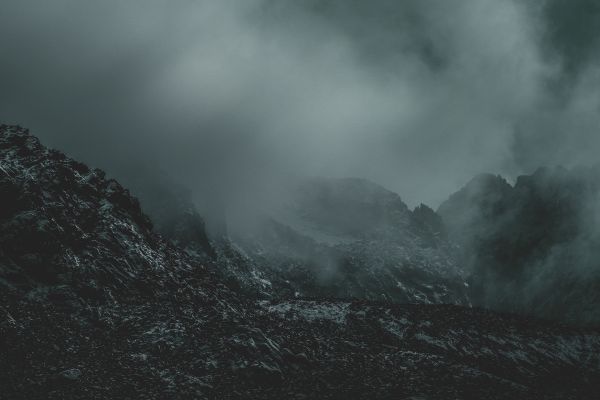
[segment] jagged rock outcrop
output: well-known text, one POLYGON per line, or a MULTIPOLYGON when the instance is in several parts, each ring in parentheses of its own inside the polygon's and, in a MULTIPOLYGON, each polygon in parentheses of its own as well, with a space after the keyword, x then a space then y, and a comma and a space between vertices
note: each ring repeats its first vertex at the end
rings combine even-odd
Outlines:
POLYGON ((482 306, 513 312, 519 312, 578 323, 600 323, 600 231, 598 227, 600 184, 600 171, 596 168, 578 168, 570 170, 562 168, 541 168, 531 175, 519 176, 513 187, 500 177, 485 175, 476 178, 440 206, 438 213, 443 217, 452 238, 462 246, 463 264, 472 272, 471 283, 473 301, 482 306))
POLYGON ((209 240, 203 219, 199 214, 193 202, 191 192, 182 185, 175 182, 163 172, 157 168, 145 167, 130 167, 128 171, 121 171, 119 175, 120 179, 125 182, 134 195, 142 200, 144 211, 152 220, 155 230, 167 239, 172 240, 175 244, 202 259, 215 257, 216 253, 209 240))
POLYGON ((261 300, 230 289, 217 271, 222 265, 202 262, 156 234, 136 200, 119 184, 56 151, 47 149, 22 128, 0 125, 0 186, 3 200, 0 221, 0 399, 103 399, 126 398, 187 399, 192 398, 245 399, 347 399, 397 398, 458 399, 596 399, 600 377, 600 331, 578 330, 528 319, 457 306, 402 305, 352 300, 261 300))

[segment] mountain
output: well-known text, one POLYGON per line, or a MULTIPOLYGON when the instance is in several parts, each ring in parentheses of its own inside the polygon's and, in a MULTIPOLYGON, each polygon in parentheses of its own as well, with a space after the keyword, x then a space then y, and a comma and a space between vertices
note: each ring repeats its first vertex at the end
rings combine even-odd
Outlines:
POLYGON ((575 323, 600 324, 600 231, 598 227, 600 212, 598 200, 600 195, 600 170, 596 168, 577 168, 569 170, 558 168, 541 168, 531 175, 520 176, 512 186, 499 176, 483 175, 475 178, 439 207, 438 212, 443 218, 452 239, 461 245, 464 265, 471 273, 471 295, 474 303, 489 308, 535 315, 575 323))
POLYGON ((466 275, 454 258, 452 245, 446 238, 441 218, 427 206, 422 205, 411 211, 397 194, 367 180, 350 178, 344 179, 313 178, 303 181, 292 189, 286 205, 267 218, 249 235, 235 237, 235 241, 252 260, 280 274, 296 296, 354 298, 391 301, 405 303, 442 303, 468 305, 466 275))
POLYGON ((592 329, 577 329, 528 318, 451 305, 406 305, 361 300, 301 299, 260 299, 231 288, 223 279, 219 257, 201 259, 158 234, 135 198, 118 183, 101 173, 46 147, 22 128, 4 125, 0 127, 0 185, 2 196, 0 231, 0 398, 13 399, 215 398, 222 399, 363 399, 380 398, 475 399, 595 399, 600 385, 600 331, 592 329))
POLYGON ((295 185, 289 185, 287 193, 281 197, 288 201, 256 219, 249 230, 240 230, 234 225, 226 229, 232 234, 228 237, 216 235, 207 243, 206 234, 186 235, 182 238, 180 233, 197 232, 202 222, 190 197, 181 189, 165 180, 155 178, 158 173, 140 175, 153 176, 151 180, 138 177, 130 180, 150 210, 149 214, 163 235, 185 249, 188 254, 210 255, 221 265, 219 272, 228 285, 236 290, 262 298, 332 297, 392 301, 406 303, 458 304, 469 305, 466 284, 466 275, 455 260, 453 245, 447 240, 441 218, 427 206, 421 205, 411 212, 398 195, 374 183, 361 179, 306 179, 295 185))

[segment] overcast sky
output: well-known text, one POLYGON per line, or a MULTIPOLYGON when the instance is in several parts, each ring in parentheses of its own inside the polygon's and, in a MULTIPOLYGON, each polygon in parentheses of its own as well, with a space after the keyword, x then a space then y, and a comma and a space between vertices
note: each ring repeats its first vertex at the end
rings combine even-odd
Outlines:
POLYGON ((363 0, 52 0, 1 0, 0 5, 0 122, 26 125, 46 143, 91 164, 118 173, 138 162, 160 167, 200 192, 204 181, 222 181, 229 195, 240 195, 268 181, 299 175, 354 176, 369 178, 399 193, 412 207, 422 201, 435 207, 477 173, 490 172, 512 177, 542 165, 596 163, 600 149, 600 40, 600 3, 596 0, 363 0))

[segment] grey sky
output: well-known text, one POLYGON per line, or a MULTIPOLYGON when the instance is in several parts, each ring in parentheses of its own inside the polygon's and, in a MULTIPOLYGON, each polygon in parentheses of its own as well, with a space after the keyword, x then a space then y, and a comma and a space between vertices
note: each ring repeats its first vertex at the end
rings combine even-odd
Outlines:
POLYGON ((411 206, 423 202, 435 206, 478 172, 492 172, 513 176, 545 164, 595 163, 600 146, 599 123, 599 8, 595 0, 452 0, 361 1, 355 0, 128 0, 83 1, 79 0, 4 0, 0 5, 0 122, 26 125, 46 143, 90 163, 117 173, 136 161, 160 166, 193 188, 204 188, 203 181, 220 181, 226 194, 239 196, 262 187, 264 182, 300 175, 355 176, 371 179, 399 193, 411 206))

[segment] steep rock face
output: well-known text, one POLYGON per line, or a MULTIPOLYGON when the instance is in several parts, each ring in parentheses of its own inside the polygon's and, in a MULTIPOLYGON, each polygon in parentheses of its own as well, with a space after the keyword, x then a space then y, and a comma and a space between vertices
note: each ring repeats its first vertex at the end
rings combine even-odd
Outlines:
POLYGON ((595 330, 577 330, 518 317, 453 306, 400 305, 342 300, 256 300, 228 288, 217 271, 223 265, 203 263, 155 234, 135 199, 117 183, 55 151, 48 150, 21 128, 0 126, 0 182, 3 198, 0 225, 0 398, 15 399, 214 398, 223 399, 340 398, 517 399, 596 399, 600 377, 600 333, 595 330))
POLYGON ((177 184, 163 172, 154 167, 129 167, 127 172, 121 171, 120 178, 132 192, 143 204, 144 211, 152 220, 155 230, 164 237, 171 240, 180 247, 184 248, 201 258, 215 258, 215 252, 210 243, 205 227, 205 223, 194 205, 191 192, 181 184, 177 184))
POLYGON ((331 296, 343 298, 353 297, 374 300, 384 300, 405 303, 438 303, 469 304, 465 282, 466 276, 454 258, 452 244, 447 241, 441 218, 432 210, 423 204, 411 212, 398 195, 368 181, 360 179, 318 179, 306 180, 296 188, 287 207, 262 225, 260 230, 251 237, 238 237, 237 242, 257 264, 267 266, 273 271, 278 271, 296 296, 331 296))
POLYGON ((139 290, 152 287, 156 281, 152 277, 163 272, 168 261, 162 243, 151 233, 152 223, 141 211, 138 202, 115 181, 104 178, 104 173, 67 158, 62 153, 42 147, 37 139, 18 127, 3 127, 0 132, 0 181, 4 204, 0 218, 2 247, 0 271, 3 285, 29 289, 40 283, 56 286, 71 285, 91 296, 107 298, 113 290, 139 290))
POLYGON ((472 293, 475 304, 509 311, 530 313, 574 322, 589 323, 600 323, 600 262, 600 231, 597 227, 599 213, 600 175, 595 167, 569 170, 562 168, 541 168, 533 174, 519 177, 513 187, 500 177, 482 176, 475 179, 441 205, 438 211, 444 219, 452 238, 462 246, 464 263, 472 272, 472 293))

